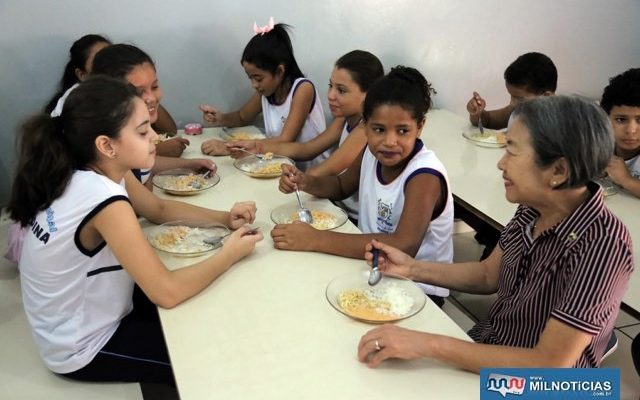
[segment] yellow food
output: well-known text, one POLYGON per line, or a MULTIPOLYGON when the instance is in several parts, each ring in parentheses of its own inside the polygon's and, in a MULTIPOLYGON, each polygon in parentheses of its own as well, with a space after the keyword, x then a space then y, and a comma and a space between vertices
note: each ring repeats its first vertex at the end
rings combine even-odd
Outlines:
POLYGON ((391 305, 389 302, 377 299, 373 299, 366 294, 364 290, 360 289, 344 290, 339 296, 339 306, 348 314, 357 318, 375 321, 386 321, 393 320, 397 317, 390 313, 391 305))
POLYGON ((238 132, 230 135, 230 137, 234 140, 250 140, 255 138, 255 136, 245 132, 238 132))
POLYGON ((263 156, 263 160, 269 160, 273 159, 274 153, 270 152, 266 152, 263 156))
POLYGON ((259 166, 251 171, 252 173, 259 174, 281 174, 282 172, 282 168, 280 163, 273 163, 263 166, 259 166))
POLYGON ((474 140, 483 142, 487 143, 506 144, 506 136, 504 132, 494 131, 487 129, 485 129, 484 133, 476 133, 471 136, 474 140))
MULTIPOLYGON (((332 213, 316 210, 312 210, 311 213, 313 221, 311 225, 316 229, 321 230, 326 230, 334 228, 337 224, 337 219, 332 213)), ((291 214, 291 222, 300 220, 298 212, 291 214)))

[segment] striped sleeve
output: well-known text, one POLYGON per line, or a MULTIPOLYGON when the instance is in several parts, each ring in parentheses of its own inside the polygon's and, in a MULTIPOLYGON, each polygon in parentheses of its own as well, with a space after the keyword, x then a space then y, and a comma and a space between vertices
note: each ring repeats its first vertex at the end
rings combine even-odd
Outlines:
POLYGON ((563 297, 556 308, 552 312, 553 317, 571 326, 590 334, 595 335, 605 326, 610 318, 618 309, 633 270, 633 259, 630 242, 624 240, 626 235, 615 232, 601 232, 602 234, 584 241, 580 247, 575 250, 565 266, 569 282, 563 297))

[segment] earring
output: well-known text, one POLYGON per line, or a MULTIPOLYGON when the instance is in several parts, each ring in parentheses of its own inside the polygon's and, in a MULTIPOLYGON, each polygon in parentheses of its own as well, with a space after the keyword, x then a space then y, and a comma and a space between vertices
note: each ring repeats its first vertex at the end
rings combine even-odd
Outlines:
POLYGON ((555 187, 557 185, 557 181, 552 181, 551 183, 552 187, 555 187))

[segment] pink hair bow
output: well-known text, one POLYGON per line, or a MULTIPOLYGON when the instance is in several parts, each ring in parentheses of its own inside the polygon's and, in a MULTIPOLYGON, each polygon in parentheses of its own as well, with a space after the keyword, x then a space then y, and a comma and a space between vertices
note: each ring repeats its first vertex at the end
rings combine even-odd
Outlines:
POLYGON ((266 33, 270 32, 274 27, 274 21, 273 17, 270 17, 268 25, 262 26, 263 27, 258 27, 256 22, 254 22, 253 30, 256 35, 258 34, 263 35, 266 33))

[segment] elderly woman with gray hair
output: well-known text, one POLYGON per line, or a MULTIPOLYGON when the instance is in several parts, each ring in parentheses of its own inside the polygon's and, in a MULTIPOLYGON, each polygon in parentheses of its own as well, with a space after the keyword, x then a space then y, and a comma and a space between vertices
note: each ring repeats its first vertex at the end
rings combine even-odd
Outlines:
POLYGON ((508 131, 506 152, 497 165, 503 177, 507 201, 520 204, 513 218, 502 231, 498 245, 484 261, 446 265, 416 260, 397 249, 377 241, 367 245, 366 259, 371 263, 373 246, 380 250, 379 263, 382 271, 405 276, 411 279, 464 292, 483 294, 497 293, 497 298, 486 319, 477 323, 468 333, 475 343, 386 324, 367 332, 359 343, 358 358, 373 368, 388 358, 413 359, 424 357, 435 358, 471 371, 494 367, 598 367, 611 336, 622 298, 634 267, 630 236, 625 226, 605 206, 601 189, 593 182, 607 166, 613 152, 613 137, 607 117, 597 105, 576 97, 555 96, 536 99, 519 105, 514 111, 508 131))

